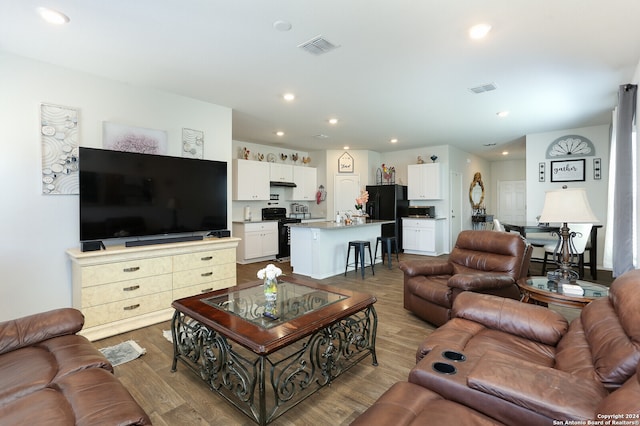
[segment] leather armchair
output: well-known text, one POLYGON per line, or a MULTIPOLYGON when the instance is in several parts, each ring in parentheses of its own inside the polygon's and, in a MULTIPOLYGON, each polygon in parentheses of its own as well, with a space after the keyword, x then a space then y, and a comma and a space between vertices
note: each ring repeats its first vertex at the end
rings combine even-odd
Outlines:
POLYGON ((419 317, 437 326, 444 324, 451 318, 451 310, 456 297, 460 294, 468 291, 484 293, 519 300, 522 295, 515 281, 527 275, 532 248, 519 234, 480 230, 476 231, 462 231, 459 235, 454 248, 447 259, 434 259, 400 262, 400 268, 404 273, 404 308, 412 312, 419 317))

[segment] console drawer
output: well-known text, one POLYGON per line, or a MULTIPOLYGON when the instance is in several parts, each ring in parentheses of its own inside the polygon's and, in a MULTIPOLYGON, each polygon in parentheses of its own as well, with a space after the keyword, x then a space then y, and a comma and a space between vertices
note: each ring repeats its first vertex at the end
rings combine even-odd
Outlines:
POLYGON ((159 276, 145 277, 137 279, 87 287, 82 292, 82 308, 95 306, 161 292, 170 291, 172 288, 172 274, 164 274, 159 276))
POLYGON ((180 271, 202 267, 210 265, 214 265, 230 263, 235 263, 235 249, 225 249, 221 250, 212 250, 186 254, 173 256, 173 271, 180 271))
POLYGON ((175 300, 200 294, 208 292, 227 288, 235 285, 235 276, 228 278, 190 286, 179 288, 174 288, 173 293, 173 300, 175 300))
POLYGON ((135 317, 144 314, 170 308, 172 301, 172 291, 158 293, 124 300, 81 309, 85 317, 85 322, 84 327, 87 328, 109 323, 120 320, 135 317))
POLYGON ((171 256, 154 258, 140 259, 82 267, 80 271, 82 287, 86 287, 122 281, 126 281, 139 278, 172 273, 172 267, 171 256))

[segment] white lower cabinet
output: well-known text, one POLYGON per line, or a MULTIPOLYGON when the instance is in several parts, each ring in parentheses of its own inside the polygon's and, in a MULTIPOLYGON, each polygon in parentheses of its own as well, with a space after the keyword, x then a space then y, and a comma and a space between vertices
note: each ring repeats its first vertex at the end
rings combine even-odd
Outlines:
POLYGON ((411 254, 419 254, 436 256, 444 253, 444 220, 434 219, 403 218, 403 246, 404 252, 411 254))
POLYGON ((173 300, 236 285, 236 250, 239 240, 235 238, 213 238, 201 241, 130 247, 119 246, 110 247, 103 251, 83 252, 77 249, 67 250, 72 269, 73 307, 81 310, 85 317, 84 329, 80 332, 92 341, 171 319, 173 311, 171 304, 173 300))
POLYGON ((241 239, 237 249, 237 262, 243 264, 273 259, 278 253, 278 221, 272 221, 268 222, 233 222, 233 236, 241 239))

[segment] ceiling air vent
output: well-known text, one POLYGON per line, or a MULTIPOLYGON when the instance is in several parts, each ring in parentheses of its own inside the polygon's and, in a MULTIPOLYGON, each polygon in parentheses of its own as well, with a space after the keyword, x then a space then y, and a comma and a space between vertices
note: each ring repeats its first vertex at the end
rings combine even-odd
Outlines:
POLYGON ((297 46, 311 54, 318 55, 323 54, 335 49, 338 47, 321 36, 318 36, 297 46))
POLYGON ((490 83, 486 84, 470 88, 469 90, 475 94, 478 94, 490 91, 496 90, 497 86, 493 83, 490 83))

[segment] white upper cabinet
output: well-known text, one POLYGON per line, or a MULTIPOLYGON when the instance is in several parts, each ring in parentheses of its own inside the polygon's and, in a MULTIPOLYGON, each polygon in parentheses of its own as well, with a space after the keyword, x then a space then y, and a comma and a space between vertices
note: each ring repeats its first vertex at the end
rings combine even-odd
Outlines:
POLYGON ((270 170, 269 163, 264 162, 236 159, 233 163, 233 200, 270 200, 270 170))
POLYGON ((288 164, 276 163, 268 163, 270 170, 270 181, 279 182, 293 182, 293 166, 288 164))
POLYGON ((297 185, 292 190, 291 200, 300 201, 311 201, 315 200, 317 181, 317 170, 316 168, 300 166, 293 166, 293 182, 297 185))
POLYGON ((443 198, 442 183, 440 163, 429 163, 427 164, 422 164, 408 165, 408 196, 409 200, 435 200, 443 198))

